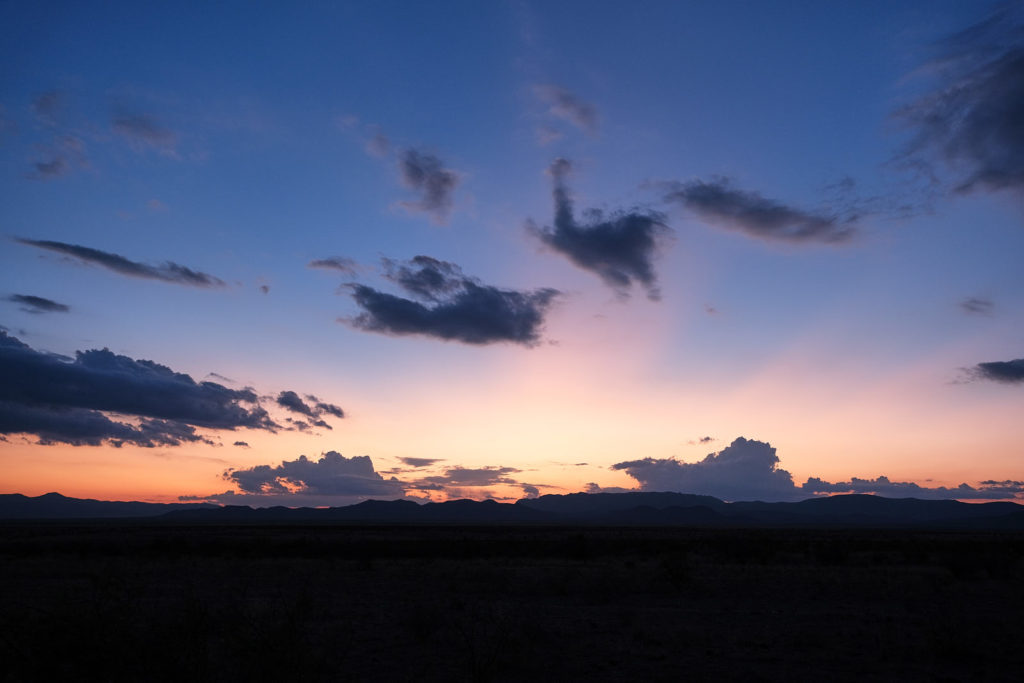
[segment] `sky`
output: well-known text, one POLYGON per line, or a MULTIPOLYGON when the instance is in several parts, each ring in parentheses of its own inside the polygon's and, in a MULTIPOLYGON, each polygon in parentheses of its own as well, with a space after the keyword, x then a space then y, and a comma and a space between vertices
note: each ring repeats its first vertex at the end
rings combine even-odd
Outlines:
POLYGON ((257 505, 345 505, 371 498, 502 500, 581 491, 672 490, 739 500, 790 500, 847 492, 969 500, 1024 498, 1024 3, 867 0, 860 2, 662 2, 2 3, 0 23, 0 492, 146 501, 201 501, 257 505))

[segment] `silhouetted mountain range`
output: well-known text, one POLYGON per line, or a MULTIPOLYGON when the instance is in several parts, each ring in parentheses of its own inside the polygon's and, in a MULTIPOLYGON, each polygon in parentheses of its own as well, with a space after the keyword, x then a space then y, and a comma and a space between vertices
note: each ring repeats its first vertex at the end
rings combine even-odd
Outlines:
POLYGON ((288 523, 331 522, 405 524, 554 524, 661 525, 708 527, 800 527, 1024 529, 1024 506, 1009 502, 971 504, 948 500, 894 499, 870 495, 840 495, 789 503, 740 502, 728 503, 709 496, 664 492, 546 495, 505 504, 494 501, 459 500, 421 504, 406 500, 383 501, 371 500, 350 506, 327 508, 258 508, 204 504, 160 504, 136 502, 116 502, 69 498, 53 493, 33 498, 17 494, 0 495, 0 519, 87 519, 132 518, 179 523, 288 523))

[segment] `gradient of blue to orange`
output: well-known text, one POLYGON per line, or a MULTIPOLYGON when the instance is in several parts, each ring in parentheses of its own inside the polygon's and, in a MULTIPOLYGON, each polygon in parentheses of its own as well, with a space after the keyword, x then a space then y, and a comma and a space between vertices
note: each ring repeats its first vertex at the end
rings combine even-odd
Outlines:
MULTIPOLYGON (((927 89, 940 40, 988 18, 1001 5, 908 1, 848 3, 511 2, 333 3, 324 5, 7 3, 0 8, 0 326, 37 350, 65 354, 96 348, 160 363, 201 381, 214 374, 270 397, 289 389, 341 406, 347 417, 310 431, 203 431, 219 443, 153 448, 50 444, 12 430, 0 444, 0 491, 153 501, 217 494, 233 487, 221 473, 335 451, 372 457, 376 470, 404 479, 443 474, 447 468, 511 467, 514 482, 428 493, 515 498, 527 484, 545 493, 637 485, 614 463, 645 458, 697 461, 741 436, 770 442, 795 481, 885 477, 929 487, 1024 479, 1024 383, 987 381, 969 372, 979 363, 1024 358, 1024 214, 1021 187, 958 193, 945 178, 931 185, 898 155, 912 136, 893 114, 927 89), (381 271, 381 258, 403 261, 422 254, 455 264, 485 284, 522 291, 551 287, 563 292, 547 312, 540 343, 471 345, 419 335, 387 337, 344 323, 361 312, 343 285, 355 280, 394 293, 381 271), (525 225, 553 223, 551 161, 572 160, 567 183, 581 221, 587 209, 660 211, 671 232, 653 260, 662 299, 652 302, 638 287, 625 298, 533 237, 525 225), (726 227, 663 197, 669 184, 724 177, 737 188, 816 215, 856 202, 856 238, 840 243, 773 239, 726 227), (17 238, 81 245, 153 265, 169 261, 221 278, 226 287, 205 289, 120 274, 18 242, 17 238), (435 155, 457 177, 449 211, 416 210, 419 193, 402 180, 397 161, 408 148, 435 155), (555 86, 593 109, 592 126, 553 106, 542 87, 555 86), (9 297, 33 295, 68 305, 70 312, 32 312, 9 297), (355 260, 355 275, 306 266, 329 256, 355 260), (115 124, 126 117, 152 125, 129 134, 115 124), (414 473, 402 457, 437 459, 414 473)), ((938 176, 957 174, 935 159, 938 176)))

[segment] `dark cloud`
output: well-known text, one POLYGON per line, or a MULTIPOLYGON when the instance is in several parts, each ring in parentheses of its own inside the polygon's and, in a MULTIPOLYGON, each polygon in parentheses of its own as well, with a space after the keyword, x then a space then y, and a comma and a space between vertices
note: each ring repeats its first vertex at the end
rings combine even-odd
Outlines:
POLYGON ((536 97, 542 102, 547 105, 549 114, 563 120, 567 121, 583 131, 590 134, 596 133, 598 126, 598 116, 596 108, 591 104, 581 99, 566 88, 550 84, 535 85, 533 90, 536 97))
POLYGON ((591 211, 588 222, 580 223, 573 217, 573 208, 565 180, 571 169, 570 161, 558 159, 551 164, 549 171, 554 181, 553 193, 555 205, 554 227, 539 228, 531 224, 528 229, 549 248, 562 254, 578 267, 596 274, 620 296, 625 297, 634 283, 644 287, 652 301, 660 298, 653 266, 653 261, 659 250, 662 238, 669 230, 660 214, 639 212, 619 213, 606 218, 596 211, 591 211))
POLYGON ((971 297, 964 300, 960 303, 960 307, 967 313, 985 315, 991 314, 995 304, 990 300, 983 298, 971 297))
POLYGON ((521 488, 524 494, 528 498, 537 498, 540 494, 538 487, 528 484, 520 484, 521 488))
POLYGON ((67 159, 63 156, 57 155, 47 161, 34 162, 33 166, 37 177, 44 179, 58 177, 64 175, 70 171, 71 167, 67 159))
POLYGON ((358 265, 356 261, 352 259, 344 257, 331 257, 322 259, 316 259, 309 262, 307 267, 314 268, 336 270, 344 274, 352 276, 357 275, 358 269, 358 265))
POLYGON ((1007 361, 1001 361, 983 362, 976 365, 969 372, 975 379, 988 380, 1010 384, 1019 384, 1024 383, 1024 358, 1007 361))
POLYGON ((249 448, 250 447, 248 443, 244 441, 235 441, 233 445, 237 447, 249 448))
POLYGON ((531 346, 539 343, 545 313, 559 292, 551 288, 528 291, 503 290, 464 275, 457 265, 423 256, 419 256, 404 264, 385 260, 385 275, 409 294, 426 302, 422 303, 382 292, 361 284, 351 285, 352 299, 365 311, 346 322, 356 329, 396 336, 421 335, 479 345, 508 342, 531 346))
POLYGON ((71 307, 46 298, 29 295, 13 294, 6 298, 9 301, 20 304, 24 307, 20 310, 31 313, 62 312, 69 312, 71 307))
MULTIPOLYGON (((293 412, 301 414, 311 418, 318 418, 326 414, 339 418, 345 417, 342 409, 335 405, 323 402, 311 395, 305 396, 311 403, 306 403, 296 392, 288 390, 280 392, 276 399, 277 404, 293 412)), ((327 424, 322 421, 311 421, 313 425, 330 428, 327 424)))
POLYGON ((419 468, 428 467, 442 461, 443 459, 411 457, 399 457, 398 459, 407 466, 415 468, 419 468))
POLYGON ((112 121, 113 130, 135 144, 145 145, 167 153, 173 153, 179 139, 175 132, 159 123, 155 118, 148 114, 135 114, 123 113, 114 117, 112 121))
POLYGON ((404 497, 404 485, 395 478, 385 479, 375 471, 370 456, 356 456, 348 458, 334 451, 323 453, 319 460, 312 460, 303 455, 292 461, 283 461, 279 466, 260 465, 245 469, 228 469, 223 476, 238 487, 242 494, 259 494, 290 497, 297 496, 317 496, 349 498, 384 497, 404 497))
POLYGON ((428 213, 438 222, 444 222, 451 210, 453 200, 452 196, 459 181, 459 175, 451 169, 445 168, 441 160, 433 154, 410 148, 403 151, 399 157, 399 167, 402 180, 406 186, 420 193, 420 200, 413 202, 402 202, 408 208, 428 213))
POLYGON ((767 443, 740 437, 720 452, 707 455, 703 460, 695 463, 683 463, 674 458, 664 459, 647 458, 613 464, 612 470, 621 470, 637 481, 642 491, 673 491, 712 496, 730 501, 751 500, 773 501, 792 500, 802 497, 789 472, 778 468, 779 460, 775 449, 767 443))
POLYGON ((937 161, 954 174, 956 191, 966 193, 982 189, 1024 192, 1024 4, 1013 3, 1004 6, 985 20, 943 40, 937 46, 938 56, 921 71, 935 75, 935 81, 931 90, 896 112, 895 116, 913 130, 913 137, 905 154, 907 160, 930 168, 937 161))
POLYGON ((815 477, 810 478, 801 488, 808 494, 829 494, 844 493, 873 494, 893 498, 948 499, 1002 499, 1013 498, 1024 491, 1024 482, 1014 481, 998 481, 988 480, 975 487, 962 483, 956 487, 924 487, 912 482, 893 482, 883 475, 873 479, 864 479, 853 477, 850 481, 831 483, 815 477))
POLYGON ((259 287, 259 291, 264 295, 269 294, 270 288, 268 285, 262 285, 259 287))
POLYGON ((855 235, 854 216, 843 219, 836 215, 816 214, 792 207, 764 197, 757 193, 734 188, 728 179, 716 178, 710 181, 699 180, 669 184, 669 191, 665 197, 666 201, 679 203, 710 223, 737 230, 758 238, 799 243, 817 242, 828 243, 841 243, 849 241, 855 235))
POLYGON ((196 382, 190 377, 148 360, 136 360, 104 350, 77 351, 74 359, 43 353, 0 331, 0 375, 5 379, 0 385, 0 433, 36 435, 42 443, 96 444, 105 441, 118 445, 123 442, 146 446, 177 445, 185 441, 208 441, 194 432, 196 427, 224 430, 246 428, 272 431, 277 428, 251 390, 233 390, 212 382, 196 382))
POLYGON ((156 266, 132 261, 120 255, 82 246, 53 241, 16 238, 19 243, 71 256, 87 263, 96 264, 118 273, 129 276, 156 280, 205 288, 221 287, 226 284, 217 277, 171 262, 156 266))

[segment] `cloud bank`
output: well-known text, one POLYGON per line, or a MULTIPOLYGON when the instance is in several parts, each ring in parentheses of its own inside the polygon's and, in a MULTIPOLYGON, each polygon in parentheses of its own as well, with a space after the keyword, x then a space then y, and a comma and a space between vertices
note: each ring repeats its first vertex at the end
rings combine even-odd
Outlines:
POLYGON ((650 300, 660 299, 653 263, 662 245, 662 239, 669 231, 660 214, 637 212, 619 213, 606 218, 598 212, 589 212, 592 217, 586 222, 580 222, 573 216, 573 208, 565 180, 571 169, 571 163, 564 159, 556 159, 548 169, 554 181, 553 195, 555 206, 554 226, 541 228, 531 225, 527 229, 546 246, 568 258, 574 265, 595 274, 620 297, 627 297, 634 284, 645 289, 650 300))
POLYGON ((216 277, 169 261, 157 266, 135 262, 117 254, 106 252, 88 247, 53 241, 16 238, 18 243, 67 255, 89 264, 95 264, 126 276, 155 280, 204 288, 223 287, 225 282, 216 277))
POLYGON ((178 445, 184 442, 205 440, 194 431, 196 427, 223 430, 242 428, 270 430, 277 428, 250 389, 233 390, 212 382, 196 382, 190 377, 148 360, 136 360, 104 350, 77 351, 74 359, 43 353, 0 331, 0 373, 6 380, 0 384, 0 434, 23 434, 36 436, 41 444, 66 443, 74 445, 98 445, 105 441, 118 445, 129 442, 141 446, 178 445))
POLYGON ((739 231, 756 238, 795 243, 815 242, 837 244, 849 241, 856 232, 851 219, 842 220, 838 216, 812 213, 764 197, 758 193, 734 188, 728 179, 717 178, 710 181, 698 180, 671 184, 664 200, 682 205, 710 223, 739 231))
POLYGON ((356 329, 395 336, 418 335, 478 345, 506 342, 532 347, 540 342, 545 313, 560 292, 553 289, 526 291, 507 290, 483 284, 474 278, 466 277, 457 265, 424 256, 418 256, 406 263, 384 260, 385 276, 418 301, 382 292, 362 284, 351 285, 351 296, 363 312, 354 318, 344 321, 356 329))

